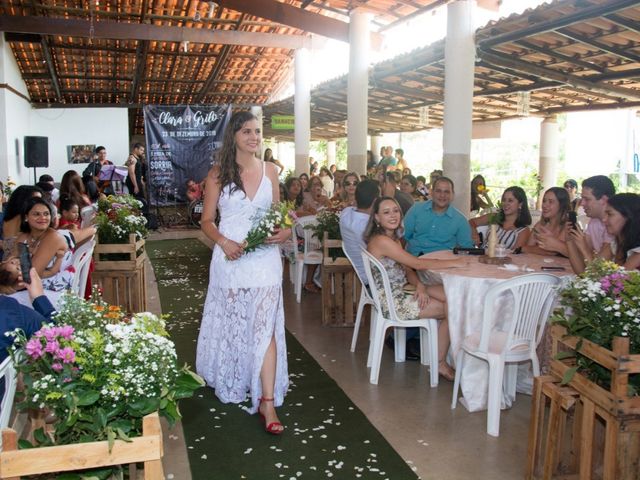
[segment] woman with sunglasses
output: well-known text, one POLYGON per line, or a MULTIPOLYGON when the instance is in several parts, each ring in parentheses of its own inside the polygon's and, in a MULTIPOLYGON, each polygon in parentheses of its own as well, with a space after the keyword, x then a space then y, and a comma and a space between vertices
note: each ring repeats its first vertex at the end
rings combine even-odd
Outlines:
POLYGON ((340 208, 345 208, 351 206, 356 206, 355 192, 358 184, 359 184, 359 177, 357 173, 353 172, 348 172, 344 177, 342 181, 342 188, 339 194, 336 194, 332 200, 340 203, 340 208))

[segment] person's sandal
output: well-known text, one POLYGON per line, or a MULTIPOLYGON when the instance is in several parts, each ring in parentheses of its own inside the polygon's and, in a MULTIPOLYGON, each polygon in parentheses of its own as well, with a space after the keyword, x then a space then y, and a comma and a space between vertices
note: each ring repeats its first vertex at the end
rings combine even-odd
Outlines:
POLYGON ((314 283, 304 284, 304 289, 306 292, 313 293, 318 293, 322 290, 321 289, 317 287, 314 283))
POLYGON ((275 435, 281 435, 284 431, 283 425, 279 422, 272 422, 267 425, 265 416, 260 412, 260 405, 264 402, 273 402, 274 400, 273 398, 269 398, 261 397, 259 401, 258 412, 260 416, 262 421, 265 425, 265 431, 270 434, 275 435))

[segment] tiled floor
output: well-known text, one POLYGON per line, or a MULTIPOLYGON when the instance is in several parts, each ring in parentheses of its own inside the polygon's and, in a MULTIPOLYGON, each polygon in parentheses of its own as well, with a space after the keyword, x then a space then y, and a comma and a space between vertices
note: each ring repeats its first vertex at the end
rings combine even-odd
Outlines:
MULTIPOLYGON (((429 388, 428 369, 417 362, 394 363, 392 352, 385 348, 378 386, 369 384, 366 364, 368 325, 362 328, 356 351, 351 354, 349 347, 353 330, 349 328, 329 328, 321 326, 321 299, 319 294, 304 293, 300 304, 296 304, 290 283, 286 280, 284 295, 287 327, 368 417, 402 457, 414 467, 421 478, 438 480, 459 479, 523 479, 526 458, 530 397, 519 394, 513 408, 503 411, 501 417, 501 434, 499 439, 486 435, 486 412, 469 413, 461 404, 455 411, 450 409, 452 383, 442 380, 437 388, 429 388)), ((172 473, 175 479, 189 479, 185 448, 179 430, 165 434, 165 473, 172 473)), ((152 239, 194 237, 203 238, 196 230, 164 232, 152 235, 152 239)), ((150 308, 158 309, 157 292, 152 274, 148 291, 150 308)))

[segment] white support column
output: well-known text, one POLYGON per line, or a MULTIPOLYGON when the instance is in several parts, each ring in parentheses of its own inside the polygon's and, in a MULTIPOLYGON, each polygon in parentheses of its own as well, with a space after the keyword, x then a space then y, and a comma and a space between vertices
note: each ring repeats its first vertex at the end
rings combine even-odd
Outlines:
POLYGON ((348 78, 347 133, 347 152, 348 156, 347 169, 362 174, 366 173, 367 130, 368 120, 368 78, 370 39, 370 26, 371 14, 355 8, 350 14, 349 34, 350 54, 348 78))
POLYGON ((445 80, 444 103, 443 152, 443 165, 444 175, 452 179, 455 186, 455 194, 453 205, 468 217, 470 209, 470 157, 472 122, 474 70, 475 60, 474 25, 473 18, 476 5, 476 0, 458 0, 447 5, 447 35, 445 41, 445 80))
POLYGON ((539 174, 543 187, 537 200, 537 209, 541 208, 543 194, 549 188, 556 186, 557 174, 556 168, 559 154, 559 129, 555 115, 545 118, 541 124, 540 133, 540 139, 539 174))
POLYGON ((380 150, 383 145, 382 144, 382 136, 380 135, 372 135, 371 138, 371 150, 373 154, 375 159, 380 160, 380 150))
POLYGON ((309 52, 307 48, 301 48, 296 50, 294 59, 295 67, 294 121, 295 163, 295 175, 298 176, 303 173, 309 173, 310 130, 310 84, 311 86, 309 52))
POLYGON ((331 166, 332 164, 336 164, 336 142, 332 140, 327 142, 327 162, 328 166, 331 166))

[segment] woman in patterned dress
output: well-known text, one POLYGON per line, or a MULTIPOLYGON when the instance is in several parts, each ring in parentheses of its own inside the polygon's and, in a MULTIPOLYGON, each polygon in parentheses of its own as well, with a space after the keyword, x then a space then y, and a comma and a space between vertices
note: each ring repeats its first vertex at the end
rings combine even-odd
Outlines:
MULTIPOLYGON (((403 249, 400 239, 402 235, 402 211, 397 201, 391 197, 379 197, 373 204, 371 216, 364 235, 368 251, 383 264, 388 274, 399 319, 435 318, 441 320, 438 329, 438 352, 439 358, 438 373, 446 379, 452 381, 454 377, 454 370, 445 362, 450 342, 448 326, 446 319, 446 298, 442 285, 427 286, 420 281, 415 270, 427 270, 431 268, 441 268, 462 266, 468 262, 464 259, 448 260, 425 259, 415 257, 403 249), (407 282, 415 287, 415 293, 410 296, 406 294, 403 288, 407 282)), ((383 290, 381 281, 376 281, 379 292, 383 290)))

